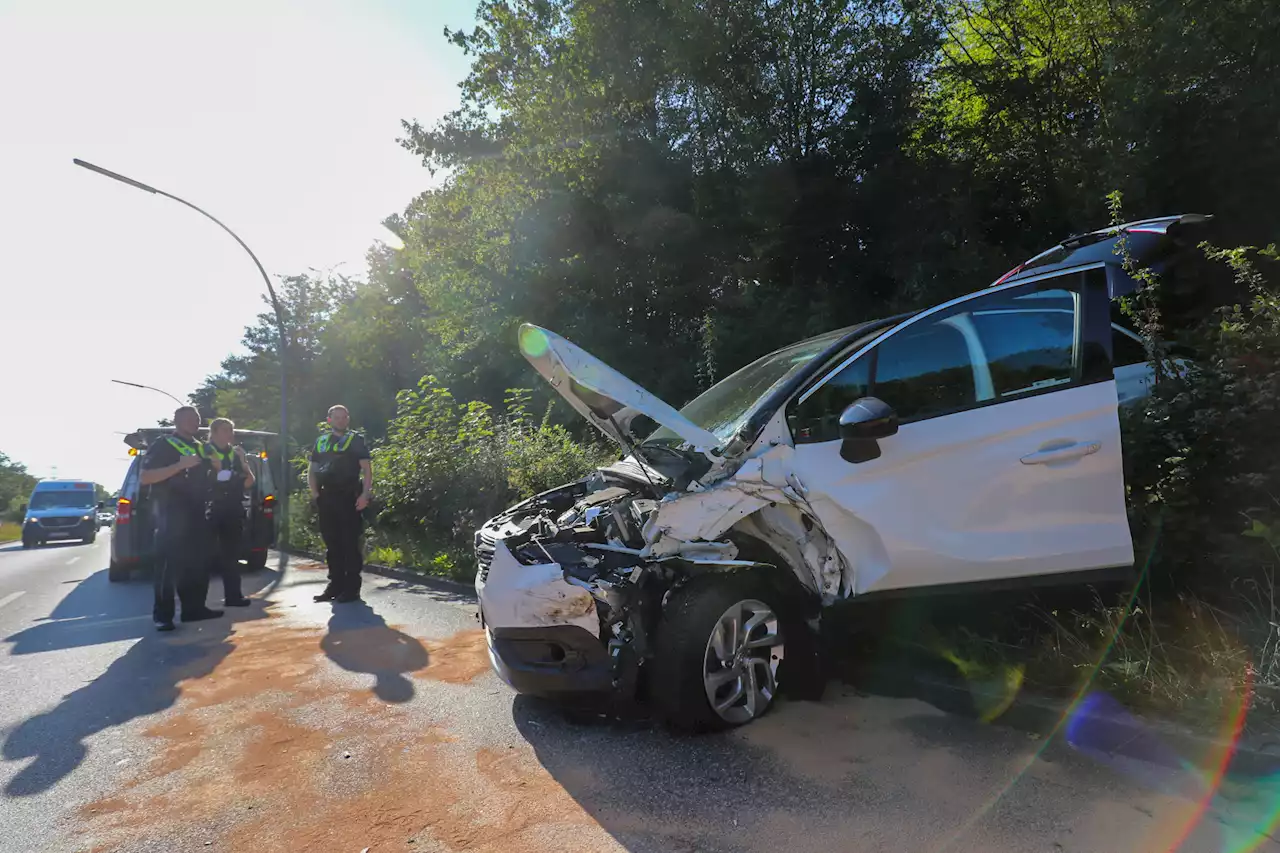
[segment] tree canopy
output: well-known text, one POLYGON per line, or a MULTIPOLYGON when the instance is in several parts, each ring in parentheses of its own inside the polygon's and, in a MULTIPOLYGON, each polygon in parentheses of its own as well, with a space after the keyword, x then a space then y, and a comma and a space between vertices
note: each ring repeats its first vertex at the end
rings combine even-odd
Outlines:
MULTIPOLYGON (((385 222, 406 244, 402 252, 375 246, 362 281, 316 272, 284 277, 294 439, 305 443, 330 402, 344 402, 376 439, 395 415, 395 395, 429 374, 460 399, 499 404, 512 386, 534 387, 540 406, 546 394, 517 353, 514 330, 528 320, 567 336, 677 406, 750 359, 803 336, 977 289, 1017 262, 1071 234, 1105 225, 1107 193, 1119 190, 1132 216, 1196 211, 1215 214, 1232 243, 1264 243, 1276 233, 1280 114, 1280 8, 1266 0, 855 0, 484 0, 473 27, 443 34, 473 61, 456 110, 430 126, 406 120, 401 144, 444 180, 385 222)), ((202 408, 263 429, 276 425, 278 350, 274 322, 265 315, 245 336, 245 347, 195 394, 202 408)))

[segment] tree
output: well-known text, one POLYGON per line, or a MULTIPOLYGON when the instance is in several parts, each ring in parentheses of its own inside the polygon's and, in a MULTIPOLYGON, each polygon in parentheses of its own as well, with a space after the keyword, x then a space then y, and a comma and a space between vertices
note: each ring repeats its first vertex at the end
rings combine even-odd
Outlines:
POLYGON ((9 520, 20 520, 21 516, 19 509, 22 503, 25 503, 38 480, 27 472, 25 466, 12 460, 4 453, 0 451, 0 515, 9 520))

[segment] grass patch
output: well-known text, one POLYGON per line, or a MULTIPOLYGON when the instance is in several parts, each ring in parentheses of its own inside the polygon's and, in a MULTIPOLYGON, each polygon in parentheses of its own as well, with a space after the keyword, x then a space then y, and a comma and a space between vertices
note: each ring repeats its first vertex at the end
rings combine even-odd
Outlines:
MULTIPOLYGON (((367 526, 363 538, 366 561, 374 564, 417 571, 424 574, 465 582, 471 580, 475 573, 474 555, 434 541, 424 533, 399 531, 367 526)), ((290 502, 290 546, 301 550, 321 554, 326 550, 319 531, 316 513, 309 500, 296 496, 290 502)))
MULTIPOLYGON (((899 639, 903 644, 950 663, 967 684, 991 692, 993 685, 1007 685, 1009 695, 1023 690, 1042 695, 1070 697, 1082 690, 1105 692, 1132 710, 1150 713, 1201 728, 1219 726, 1239 710, 1242 700, 1249 703, 1251 723, 1259 724, 1280 714, 1280 607, 1270 578, 1242 584, 1217 604, 1187 592, 1163 603, 1139 596, 1130 604, 1096 598, 1087 606, 1057 606, 1042 599, 1023 603, 997 626, 939 619, 924 633, 899 639)), ((991 718, 1006 710, 1009 702, 1002 702, 991 718)))
POLYGON ((0 522, 0 543, 15 541, 21 539, 21 525, 14 522, 0 522))
POLYGON ((454 553, 452 549, 433 542, 423 534, 411 534, 376 529, 367 532, 365 547, 368 562, 391 567, 408 569, 428 575, 459 581, 469 581, 475 576, 474 555, 454 553))

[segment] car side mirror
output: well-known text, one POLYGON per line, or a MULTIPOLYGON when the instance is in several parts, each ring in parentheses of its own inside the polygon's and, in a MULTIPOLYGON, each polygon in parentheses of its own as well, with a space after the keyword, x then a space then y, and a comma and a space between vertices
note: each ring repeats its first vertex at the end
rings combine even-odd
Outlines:
POLYGON ((100 501, 98 502, 97 503, 97 509, 101 510, 105 508, 105 502, 101 501, 100 501))
POLYGON ((28 507, 28 503, 22 503, 19 508, 19 513, 25 515, 27 511, 28 507))
POLYGON ((839 433, 842 440, 841 457, 847 461, 857 463, 873 460, 882 456, 878 441, 896 434, 898 430, 898 418, 892 407, 875 397, 863 397, 850 404, 842 413, 839 420, 839 433))

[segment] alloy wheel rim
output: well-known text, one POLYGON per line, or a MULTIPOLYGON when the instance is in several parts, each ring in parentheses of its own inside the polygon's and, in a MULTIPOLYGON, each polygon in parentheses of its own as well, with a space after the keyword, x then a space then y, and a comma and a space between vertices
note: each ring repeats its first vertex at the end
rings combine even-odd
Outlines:
POLYGON ((708 701, 717 715, 730 724, 742 724, 761 716, 772 703, 777 691, 777 669, 783 658, 784 648, 779 618, 769 605, 751 598, 735 603, 722 614, 711 631, 704 657, 704 686, 708 701))

